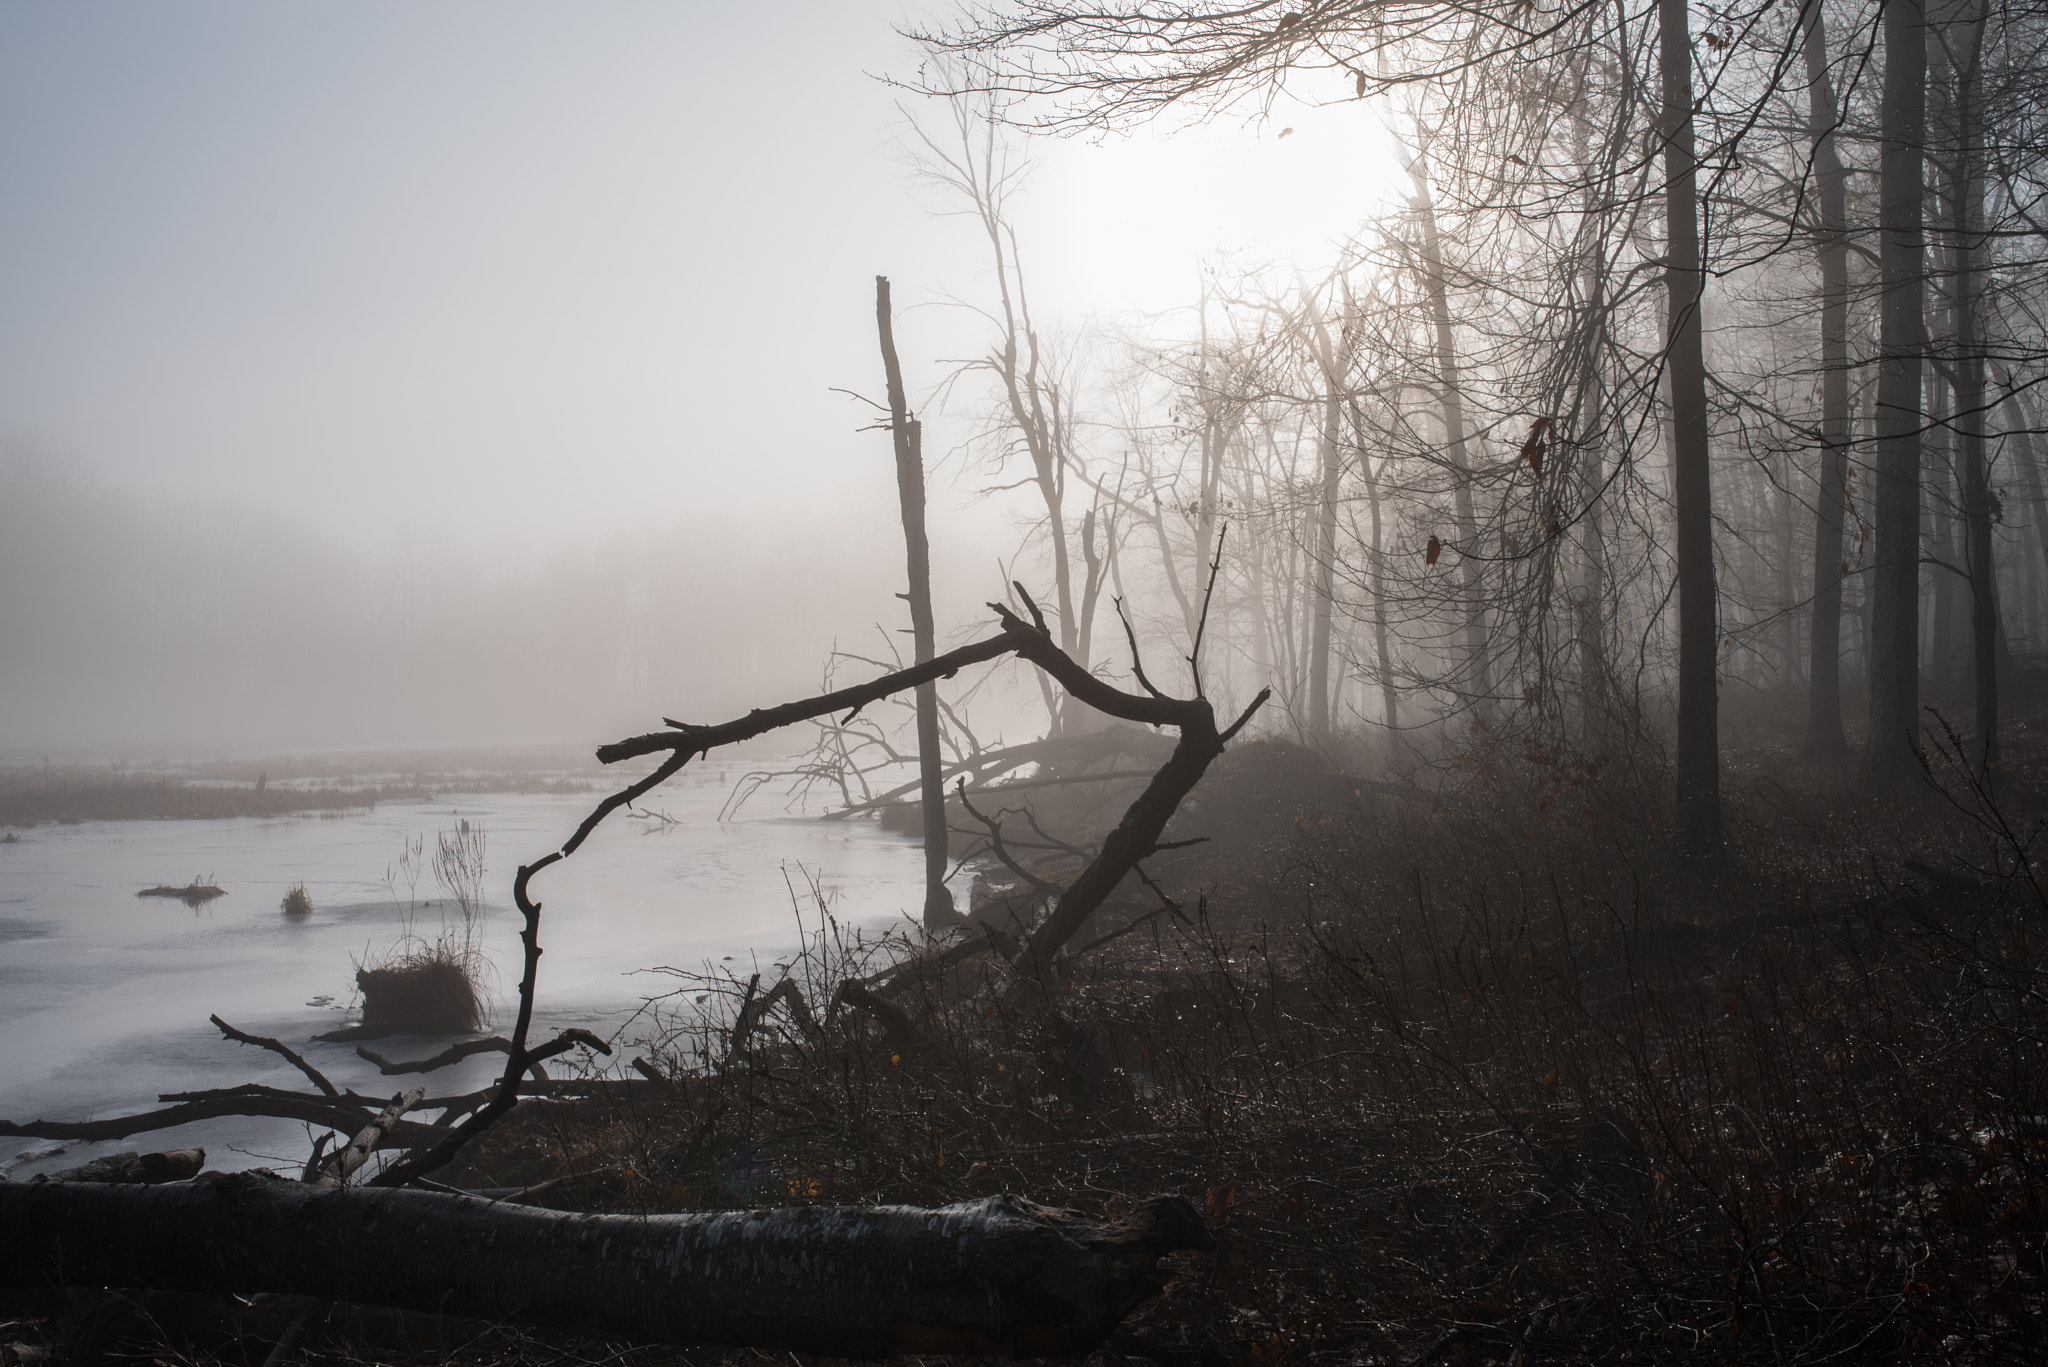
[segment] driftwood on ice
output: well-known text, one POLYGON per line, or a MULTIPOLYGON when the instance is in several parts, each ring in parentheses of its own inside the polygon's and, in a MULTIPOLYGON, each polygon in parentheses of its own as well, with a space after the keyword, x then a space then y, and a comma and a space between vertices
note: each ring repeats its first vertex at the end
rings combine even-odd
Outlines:
POLYGON ((708 1214, 640 1216, 560 1213, 417 1189, 312 1187, 261 1173, 237 1173, 148 1188, 58 1184, 0 1184, 0 1286, 111 1285, 202 1291, 275 1292, 528 1324, 646 1342, 740 1346, 862 1357, 928 1352, 1053 1356, 1086 1353, 1162 1283, 1161 1254, 1214 1247, 1200 1214, 1180 1197, 1156 1197, 1119 1222, 1099 1223, 1006 1196, 937 1209, 822 1207, 708 1214))

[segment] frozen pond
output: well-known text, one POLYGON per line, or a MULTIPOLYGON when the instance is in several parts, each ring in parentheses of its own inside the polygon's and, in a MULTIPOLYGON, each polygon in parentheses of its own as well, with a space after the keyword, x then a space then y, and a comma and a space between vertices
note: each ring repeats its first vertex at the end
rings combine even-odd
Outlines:
MULTIPOLYGON (((283 1039, 340 1086, 388 1096, 403 1079, 383 1078, 347 1044, 306 1043, 311 1035, 339 1027, 354 994, 353 963, 393 945, 416 896, 415 926, 431 937, 449 904, 430 871, 438 833, 476 822, 487 834, 487 950, 496 968, 494 1025, 508 1028, 520 959, 510 889, 515 867, 557 849, 602 793, 563 795, 459 795, 429 804, 389 804, 336 817, 90 823, 29 828, 0 852, 0 1119, 80 1120, 155 1109, 158 1093, 254 1082, 301 1089, 305 1079, 268 1052, 227 1043, 207 1021, 211 1012, 250 1033, 283 1039), (145 886, 189 883, 196 873, 227 893, 194 909, 175 899, 136 897, 145 886), (410 838, 423 837, 427 857, 414 895, 396 867, 410 838), (279 912, 286 889, 303 880, 316 910, 292 919, 279 912)), ((866 823, 786 817, 764 792, 737 822, 716 819, 732 777, 746 765, 694 764, 649 800, 680 823, 661 827, 615 814, 573 858, 534 877, 533 894, 544 906, 536 1036, 573 1023, 610 1037, 647 995, 668 990, 671 980, 634 971, 662 964, 695 968, 730 957, 740 976, 771 963, 798 939, 784 872, 801 888, 806 871, 823 881, 841 923, 884 924, 921 905, 922 858, 916 844, 866 823)), ((232 1117, 87 1145, 17 1167, 16 1178, 125 1149, 204 1146, 215 1168, 300 1160, 309 1140, 297 1122, 232 1117)), ((503 1057, 486 1055, 428 1076, 436 1094, 494 1078, 503 1057)), ((443 1044, 394 1036, 370 1046, 391 1057, 423 1057, 443 1044)), ((51 1142, 0 1138, 0 1162, 51 1142)))

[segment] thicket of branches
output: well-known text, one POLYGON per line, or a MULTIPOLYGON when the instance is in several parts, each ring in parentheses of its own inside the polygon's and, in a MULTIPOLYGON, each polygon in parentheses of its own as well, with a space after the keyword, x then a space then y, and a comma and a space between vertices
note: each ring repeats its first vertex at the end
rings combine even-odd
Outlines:
POLYGON ((1038 545, 1063 646, 1094 666, 1111 654, 1094 622, 1117 599, 1141 629, 1185 640, 1222 526, 1211 686, 1223 699, 1271 681, 1280 718, 1313 744, 1347 733, 1406 765, 1463 749, 1468 734, 1532 738, 1676 776, 1709 843, 1718 824, 1718 713, 1806 715, 1813 754, 1846 754, 1845 716, 1875 777, 1905 777, 1920 733, 1919 690, 1973 690, 1980 766, 1995 758, 1996 684, 2048 634, 2041 574, 2048 548, 2033 392, 2044 371, 2040 126, 2048 13, 2022 4, 1564 4, 1083 7, 1058 1, 989 6, 917 35, 934 55, 923 82, 953 99, 951 126, 918 134, 927 169, 980 218, 1000 281, 989 355, 971 364, 993 396, 971 449, 1040 493, 1038 545), (1401 145, 1409 185, 1312 274, 1207 277, 1180 330, 1056 339, 1035 326, 1009 199, 1022 131, 1123 125, 1163 115, 1269 111, 1281 101, 1366 101, 1401 145), (1688 274, 1674 231, 1698 237, 1698 270, 1688 274))

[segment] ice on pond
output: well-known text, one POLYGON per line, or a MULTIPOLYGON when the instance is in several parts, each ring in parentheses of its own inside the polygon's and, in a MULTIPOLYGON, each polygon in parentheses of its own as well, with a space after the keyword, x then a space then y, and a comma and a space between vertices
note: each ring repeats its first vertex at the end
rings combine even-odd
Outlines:
MULTIPOLYGON (((447 907, 429 872, 410 889, 401 875, 386 880, 409 841, 475 821, 489 833, 484 942, 502 1025, 519 976, 518 915, 509 902, 515 868, 556 849, 596 802, 597 794, 464 795, 450 803, 390 804, 340 817, 90 823, 37 827, 0 851, 0 1110, 4 1120, 101 1118, 155 1109, 159 1093, 255 1082, 297 1088, 305 1081, 274 1055, 224 1041, 207 1016, 289 1043, 341 1086, 380 1096, 395 1088, 346 1043, 309 1043, 310 1036, 343 1025, 356 963, 390 946, 403 931, 409 901, 414 928, 432 934, 447 907), (190 878, 192 868, 211 870, 225 895, 199 904, 135 896, 136 890, 190 878), (303 880, 314 897, 310 916, 280 914, 284 891, 303 880)), ((889 923, 921 905, 922 857, 916 845, 873 824, 776 815, 765 802, 746 820, 719 822, 724 784, 675 784, 660 796, 677 823, 649 826, 614 817, 572 858, 535 876, 531 893, 544 906, 537 1032, 582 1024, 605 1036, 647 996, 675 985, 635 971, 663 964, 773 973, 799 936, 782 870, 800 865, 827 885, 842 924, 889 923)), ((309 1145, 303 1126, 287 1121, 227 1118, 100 1144, 70 1144, 65 1164, 120 1147, 207 1147, 210 1167, 242 1167, 301 1158, 309 1145)), ((431 1076, 437 1094, 491 1079, 503 1058, 484 1054, 431 1076)), ((421 1057, 444 1044, 395 1038, 372 1047, 392 1057, 421 1057)), ((48 1142, 0 1138, 0 1162, 48 1142)), ((51 1165, 32 1161, 18 1177, 51 1165)))

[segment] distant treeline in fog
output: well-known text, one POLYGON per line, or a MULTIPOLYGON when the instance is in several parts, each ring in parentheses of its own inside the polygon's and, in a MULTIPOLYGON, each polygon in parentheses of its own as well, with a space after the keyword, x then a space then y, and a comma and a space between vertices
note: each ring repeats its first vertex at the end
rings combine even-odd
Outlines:
POLYGON ((15 457, 0 468, 0 752, 110 753, 149 747, 594 742, 656 724, 663 713, 709 720, 813 687, 836 640, 869 654, 884 649, 872 623, 898 605, 902 533, 888 518, 745 526, 707 516, 496 562, 481 553, 430 544, 372 553, 246 508, 149 502, 52 461, 15 457))

